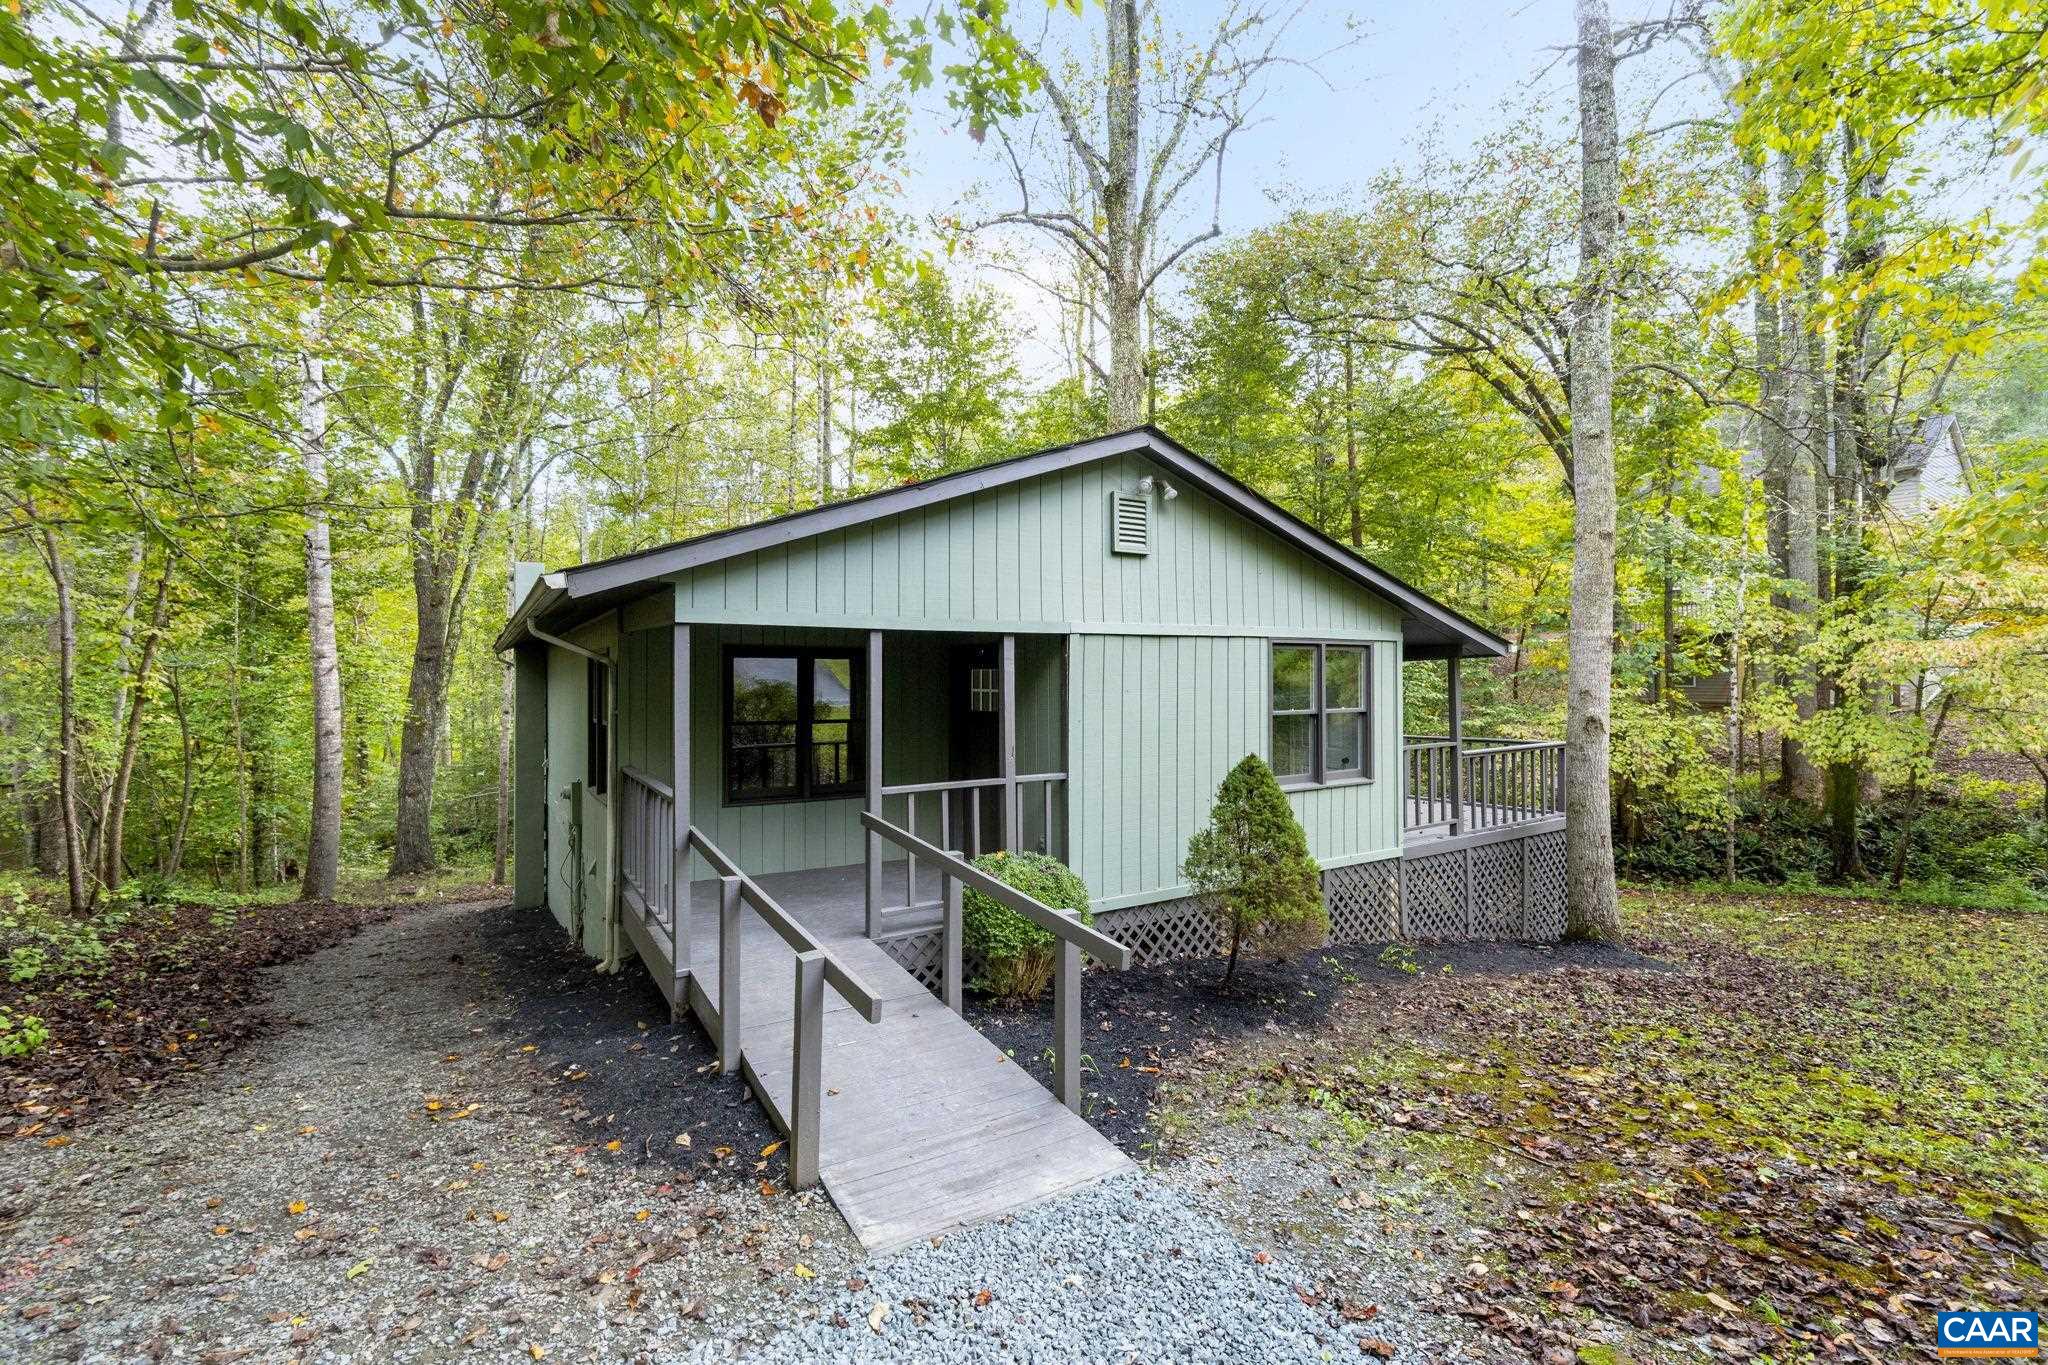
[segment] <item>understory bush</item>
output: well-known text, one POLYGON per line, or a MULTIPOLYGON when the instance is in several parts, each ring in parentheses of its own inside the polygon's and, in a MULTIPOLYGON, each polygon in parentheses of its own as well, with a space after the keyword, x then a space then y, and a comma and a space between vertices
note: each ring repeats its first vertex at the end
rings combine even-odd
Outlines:
MULTIPOLYGON (((1944 787, 1929 794, 1913 822, 1904 865, 1907 883, 1924 887, 1953 887, 1966 892, 1998 892, 2016 905, 2048 895, 2048 828, 2029 811, 1984 793, 1944 787)), ((1737 881, 1762 886, 1817 886, 1828 881, 1833 861, 1824 813, 1814 806, 1760 792, 1753 778, 1738 791, 1735 842, 1737 881)), ((1683 884, 1724 879, 1723 827, 1676 819, 1661 811, 1644 818, 1638 839, 1617 841, 1616 858, 1619 875, 1634 881, 1683 884)), ((1861 856, 1874 879, 1885 878, 1908 820, 1905 798, 1890 793, 1862 810, 1857 833, 1861 856)))
MULTIPOLYGON (((1056 941, 1053 935, 973 888, 965 890, 962 906, 964 954, 981 965, 973 984, 976 989, 1004 998, 1029 999, 1041 996, 1053 980, 1056 941)), ((1009 853, 998 851, 974 859, 974 866, 1048 907, 1078 911, 1083 923, 1092 923, 1088 890, 1079 876, 1059 860, 1036 852, 1009 853)))

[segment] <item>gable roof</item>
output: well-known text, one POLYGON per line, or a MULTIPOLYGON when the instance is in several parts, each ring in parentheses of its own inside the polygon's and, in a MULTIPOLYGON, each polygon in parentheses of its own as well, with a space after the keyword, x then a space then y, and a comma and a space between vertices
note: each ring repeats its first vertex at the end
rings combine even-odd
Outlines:
POLYGON ((1003 487, 1124 454, 1140 454, 1342 576, 1389 601, 1402 611, 1407 657, 1499 657, 1509 652, 1505 640, 1369 562, 1154 429, 1146 426, 1031 453, 647 549, 550 572, 535 581, 494 644, 501 651, 520 641, 529 626, 574 625, 644 591, 648 585, 721 561, 1003 487))

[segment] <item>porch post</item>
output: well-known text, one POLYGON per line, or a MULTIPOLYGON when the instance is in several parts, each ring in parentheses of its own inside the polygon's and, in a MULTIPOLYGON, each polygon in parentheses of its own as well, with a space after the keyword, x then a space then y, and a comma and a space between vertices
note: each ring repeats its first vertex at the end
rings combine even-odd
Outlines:
MULTIPOLYGON (((865 810, 878 818, 882 816, 883 750, 883 632, 871 629, 868 636, 866 671, 866 738, 865 810)), ((872 939, 880 932, 882 851, 880 836, 870 831, 865 834, 866 933, 872 939)))
POLYGON ((1004 781, 1004 848, 1011 853, 1017 852, 1022 841, 1020 792, 1017 782, 1016 681, 1016 638, 1014 634, 1004 634, 1001 645, 1000 703, 1000 739, 1002 774, 1004 781))
POLYGON ((1454 645, 1453 652, 1446 660, 1448 687, 1449 733, 1454 746, 1451 767, 1450 794, 1452 816, 1449 833, 1453 835, 1460 833, 1465 825, 1464 791, 1465 767, 1462 733, 1462 698, 1461 661, 1454 645))
POLYGON ((671 943, 673 955, 673 1011, 679 1019, 687 1007, 687 982, 691 961, 690 946, 692 911, 689 834, 692 824, 691 789, 691 627, 684 622, 672 625, 671 812, 671 943))

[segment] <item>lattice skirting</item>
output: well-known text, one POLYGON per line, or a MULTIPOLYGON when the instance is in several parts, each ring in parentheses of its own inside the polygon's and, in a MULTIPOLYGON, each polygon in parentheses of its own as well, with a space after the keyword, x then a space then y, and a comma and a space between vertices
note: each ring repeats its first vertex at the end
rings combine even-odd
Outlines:
MULTIPOLYGON (((1563 831, 1550 831, 1406 859, 1386 859, 1329 869, 1322 874, 1333 943, 1374 943, 1398 940, 1557 940, 1565 930, 1565 863, 1563 831)), ((1096 928, 1129 946, 1139 964, 1221 955, 1228 946, 1223 930, 1198 901, 1183 898, 1099 913, 1096 928)), ((942 993, 940 932, 935 928, 881 940, 877 945, 935 994, 942 993)), ((972 980, 977 964, 965 964, 972 980)))
POLYGON ((1132 948, 1134 960, 1140 964, 1186 958, 1213 956, 1223 953, 1228 944, 1222 931, 1201 903, 1189 897, 1106 912, 1096 915, 1095 928, 1132 948))
POLYGON ((1325 870, 1323 877, 1324 894, 1331 926, 1332 943, 1384 943, 1400 936, 1400 884, 1398 860, 1386 859, 1325 870))
POLYGON ((943 996, 943 946, 941 932, 936 928, 878 940, 876 946, 893 959, 935 995, 943 996))

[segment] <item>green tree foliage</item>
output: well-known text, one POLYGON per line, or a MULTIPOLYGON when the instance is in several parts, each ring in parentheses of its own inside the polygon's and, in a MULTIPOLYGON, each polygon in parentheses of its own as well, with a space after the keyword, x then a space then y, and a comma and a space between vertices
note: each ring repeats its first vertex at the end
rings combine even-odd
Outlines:
POLYGON ((1017 342, 1003 318, 1003 304, 991 288, 957 286, 938 271, 921 265, 894 299, 878 310, 873 330, 848 347, 847 376, 858 397, 860 427, 854 435, 856 456, 865 476, 896 484, 967 466, 1011 451, 1009 424, 1021 394, 1014 357, 1017 342))
POLYGON ((1230 942, 1224 988, 1231 986, 1241 951, 1249 939, 1283 946, 1319 942, 1327 937, 1329 926, 1321 892, 1320 870, 1309 854, 1306 837, 1270 767, 1257 754, 1249 754, 1231 769, 1219 786, 1208 825, 1191 836, 1181 871, 1193 894, 1203 899, 1222 924, 1230 942))
MULTIPOLYGON (((1042 995, 1054 979, 1056 941, 1053 935, 973 888, 965 889, 962 902, 963 948, 981 967, 975 988, 1005 999, 1035 999, 1042 995)), ((996 851, 976 858, 974 866, 1052 909, 1076 911, 1084 924, 1092 924, 1089 893, 1081 878, 1059 860, 1040 853, 996 851)))

